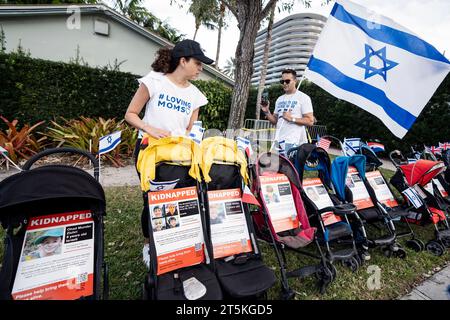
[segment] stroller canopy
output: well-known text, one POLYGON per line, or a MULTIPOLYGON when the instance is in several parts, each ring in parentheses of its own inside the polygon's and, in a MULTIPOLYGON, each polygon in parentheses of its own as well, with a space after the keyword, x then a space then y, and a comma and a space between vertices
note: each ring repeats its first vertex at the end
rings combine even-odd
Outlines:
POLYGON ((0 216, 8 212, 8 208, 37 201, 48 200, 60 198, 71 198, 92 200, 99 203, 104 207, 106 202, 104 192, 97 180, 88 173, 81 169, 74 167, 59 165, 53 165, 36 168, 28 171, 23 171, 7 178, 0 182, 0 216))
POLYGON ((296 164, 299 175, 302 182, 304 171, 318 171, 319 175, 323 182, 327 187, 331 188, 331 162, 328 153, 324 149, 313 144, 302 144, 299 148, 297 152, 296 164))
POLYGON ((343 156, 338 157, 333 161, 332 166, 332 181, 337 193, 341 200, 345 200, 345 192, 346 180, 349 166, 354 166, 359 172, 363 179, 365 179, 365 172, 366 160, 365 156, 361 155, 354 155, 349 157, 343 156))
POLYGON ((376 168, 380 167, 383 163, 380 160, 376 154, 372 149, 372 148, 367 145, 368 144, 364 144, 360 146, 360 153, 366 157, 366 164, 370 166, 374 166, 376 168))
POLYGON ((405 177, 409 186, 412 186, 416 184, 423 186, 427 185, 432 179, 445 170, 445 166, 443 162, 439 161, 423 160, 421 159, 414 163, 402 165, 399 166, 405 177))
POLYGON ((201 157, 200 147, 191 139, 184 137, 173 136, 167 137, 157 140, 153 139, 149 139, 147 135, 144 135, 144 139, 147 139, 149 143, 147 147, 139 152, 137 163, 137 169, 141 176, 141 189, 147 192, 150 188, 150 184, 149 180, 154 180, 156 175, 156 164, 164 162, 177 164, 179 166, 190 166, 189 175, 196 180, 201 181, 200 169, 201 157))
POLYGON ((239 166, 241 175, 245 183, 248 183, 247 161, 243 152, 238 149, 236 141, 234 140, 223 137, 209 137, 201 142, 200 147, 202 154, 201 167, 204 178, 207 183, 211 182, 210 172, 211 168, 214 163, 219 164, 235 164, 239 166))

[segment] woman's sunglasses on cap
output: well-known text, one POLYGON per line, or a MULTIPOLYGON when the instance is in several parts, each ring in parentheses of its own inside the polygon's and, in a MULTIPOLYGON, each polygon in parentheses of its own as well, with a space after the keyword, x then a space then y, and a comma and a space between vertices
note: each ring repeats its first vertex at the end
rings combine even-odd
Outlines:
POLYGON ((291 80, 289 79, 285 80, 280 80, 279 83, 283 85, 284 84, 289 84, 291 80))

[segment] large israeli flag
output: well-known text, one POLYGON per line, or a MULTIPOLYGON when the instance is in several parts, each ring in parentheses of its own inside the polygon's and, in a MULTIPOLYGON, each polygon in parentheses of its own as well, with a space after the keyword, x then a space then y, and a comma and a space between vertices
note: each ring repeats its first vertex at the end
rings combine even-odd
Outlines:
POLYGON ((409 30, 399 25, 392 20, 346 0, 337 0, 317 42, 305 73, 306 77, 333 95, 356 105, 376 116, 399 138, 403 138, 450 70, 450 62, 430 44, 420 39, 409 30))

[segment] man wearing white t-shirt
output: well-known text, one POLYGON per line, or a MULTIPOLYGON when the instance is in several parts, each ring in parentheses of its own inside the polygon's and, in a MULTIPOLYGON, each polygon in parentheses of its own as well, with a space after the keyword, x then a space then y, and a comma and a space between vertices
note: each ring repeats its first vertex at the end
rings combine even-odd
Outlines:
POLYGON ((270 113, 268 100, 265 105, 261 104, 261 109, 265 114, 267 118, 272 124, 276 124, 275 142, 274 146, 283 141, 285 142, 284 150, 287 151, 291 148, 298 146, 304 143, 308 142, 306 132, 305 126, 312 126, 314 123, 313 109, 310 97, 296 89, 297 80, 296 75, 296 71, 292 69, 287 69, 282 72, 282 80, 279 81, 283 86, 285 94, 281 96, 276 100, 274 112, 273 114, 270 113))

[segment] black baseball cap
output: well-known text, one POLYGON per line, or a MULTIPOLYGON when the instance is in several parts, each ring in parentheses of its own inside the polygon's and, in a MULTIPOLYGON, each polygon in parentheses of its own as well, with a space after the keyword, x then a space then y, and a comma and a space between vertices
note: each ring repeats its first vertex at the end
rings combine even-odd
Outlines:
POLYGON ((193 57, 206 64, 211 64, 215 61, 205 56, 198 42, 191 40, 187 39, 181 41, 177 43, 173 49, 172 53, 172 57, 174 58, 189 57, 193 57))

